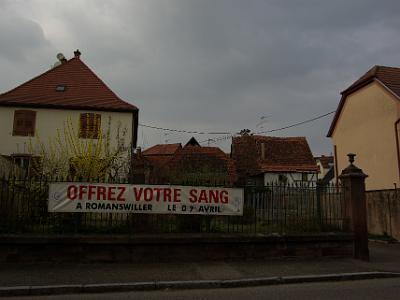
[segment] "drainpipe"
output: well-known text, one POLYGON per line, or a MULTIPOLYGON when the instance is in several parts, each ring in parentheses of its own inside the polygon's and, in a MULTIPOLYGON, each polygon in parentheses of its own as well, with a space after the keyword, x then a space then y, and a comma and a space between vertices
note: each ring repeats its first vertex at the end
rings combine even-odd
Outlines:
POLYGON ((398 125, 400 122, 400 117, 394 124, 395 130, 396 143, 397 157, 398 167, 399 177, 399 181, 400 179, 400 159, 399 142, 398 125))

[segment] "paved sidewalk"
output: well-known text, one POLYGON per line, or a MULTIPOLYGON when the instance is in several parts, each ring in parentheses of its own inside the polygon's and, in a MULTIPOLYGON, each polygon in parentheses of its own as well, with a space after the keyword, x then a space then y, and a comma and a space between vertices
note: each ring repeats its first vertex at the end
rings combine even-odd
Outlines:
POLYGON ((184 263, 177 261, 166 263, 120 264, 48 264, 44 263, 38 264, 0 264, 0 287, 37 286, 87 284, 133 283, 138 282, 171 281, 228 280, 275 277, 301 276, 366 272, 393 272, 400 273, 400 243, 388 244, 370 242, 371 262, 365 262, 347 258, 291 259, 259 260, 221 262, 184 263))

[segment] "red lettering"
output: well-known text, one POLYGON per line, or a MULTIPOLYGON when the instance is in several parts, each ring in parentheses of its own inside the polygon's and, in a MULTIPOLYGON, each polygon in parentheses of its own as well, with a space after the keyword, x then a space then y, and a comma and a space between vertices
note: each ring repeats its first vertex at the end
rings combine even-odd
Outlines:
POLYGON ((87 190, 87 186, 83 185, 80 185, 79 188, 79 200, 82 200, 84 194, 86 194, 87 190))
POLYGON ((119 192, 117 196, 117 201, 125 201, 124 192, 125 194, 126 187, 122 186, 119 186, 118 188, 119 192))
POLYGON ((197 201, 197 190, 195 189, 191 189, 189 192, 189 201, 192 203, 196 203, 197 201))
POLYGON ((95 190, 96 186, 89 185, 88 190, 89 188, 88 196, 88 200, 92 200, 92 196, 95 194, 95 190))
POLYGON ((224 203, 225 204, 229 202, 229 196, 227 191, 226 190, 222 190, 224 191, 221 191, 220 195, 221 203, 224 203))
POLYGON ((169 188, 164 188, 164 202, 171 202, 171 189, 169 188))
POLYGON ((207 195, 206 190, 201 190, 198 201, 200 204, 203 200, 206 203, 208 203, 207 195))
POLYGON ((153 197, 153 190, 150 188, 145 188, 144 191, 144 200, 147 201, 151 201, 153 197))
POLYGON ((106 188, 103 186, 97 186, 97 200, 105 200, 106 198, 106 188), (102 199, 99 197, 102 196, 102 199))
POLYGON ((72 186, 68 186, 67 193, 67 198, 71 200, 75 200, 77 196, 77 187, 74 185, 70 185, 72 186))
POLYGON ((140 201, 143 190, 143 188, 140 188, 139 190, 135 187, 133 188, 136 201, 140 201))
POLYGON ((174 189, 174 195, 173 193, 174 202, 181 202, 180 195, 181 197, 181 189, 174 189))
POLYGON ((117 200, 113 197, 115 196, 115 191, 114 193, 115 187, 109 187, 108 190, 108 200, 112 201, 117 200))
POLYGON ((217 190, 213 191, 215 190, 210 190, 209 193, 209 202, 210 204, 213 200, 215 202, 213 203, 218 203, 219 201, 219 191, 217 190))
POLYGON ((156 201, 159 202, 161 193, 161 190, 163 189, 159 188, 155 188, 153 189, 156 193, 156 201))

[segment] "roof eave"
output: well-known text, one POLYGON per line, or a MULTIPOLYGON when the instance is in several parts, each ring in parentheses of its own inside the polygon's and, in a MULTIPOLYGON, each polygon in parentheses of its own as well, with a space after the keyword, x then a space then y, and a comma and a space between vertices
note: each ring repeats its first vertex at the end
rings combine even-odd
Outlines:
POLYGON ((320 170, 316 169, 295 169, 297 170, 289 169, 284 169, 280 170, 275 170, 271 171, 267 170, 258 171, 257 174, 272 173, 304 173, 317 172, 320 170))
POLYGON ((63 63, 56 67, 50 69, 11 89, 3 93, 0 93, 0 106, 8 106, 31 107, 41 107, 45 108, 66 109, 70 109, 77 110, 81 109, 90 110, 106 111, 125 112, 136 112, 140 110, 134 105, 122 99, 111 90, 97 74, 93 72, 91 68, 84 63, 79 57, 76 56, 63 63), (7 100, 7 96, 11 94, 16 90, 42 77, 47 75, 57 69, 62 68, 75 61, 79 61, 103 86, 106 89, 114 96, 116 100, 130 107, 126 108, 111 108, 103 107, 105 108, 89 107, 80 106, 75 108, 74 105, 69 106, 46 104, 47 105, 38 104, 16 103, 11 100, 7 100))
MULTIPOLYGON (((342 96, 335 114, 330 126, 329 130, 326 136, 330 138, 333 134, 335 128, 343 107, 347 96, 351 94, 376 80, 377 79, 373 77, 367 79, 355 86, 352 86, 346 89, 340 93, 342 96)), ((378 82, 383 83, 377 80, 378 82)))
POLYGON ((0 106, 9 107, 21 107, 42 108, 52 109, 75 110, 81 110, 98 111, 119 112, 136 112, 140 110, 137 107, 133 106, 130 108, 113 108, 99 107, 85 106, 63 105, 38 104, 26 103, 4 102, 0 102, 0 106))

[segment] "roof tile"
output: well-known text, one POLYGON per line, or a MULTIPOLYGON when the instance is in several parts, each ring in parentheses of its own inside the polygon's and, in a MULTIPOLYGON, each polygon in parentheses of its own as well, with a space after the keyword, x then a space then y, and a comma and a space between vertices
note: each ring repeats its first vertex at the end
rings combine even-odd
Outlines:
POLYGON ((137 107, 119 98, 87 65, 83 63, 79 57, 75 57, 53 68, 42 74, 5 93, 0 94, 0 105, 15 106, 26 106, 56 108, 121 111, 138 111, 137 107), (65 91, 56 91, 57 85, 65 85, 65 91))
POLYGON ((323 155, 319 157, 315 157, 315 160, 320 162, 323 167, 327 169, 331 167, 331 166, 334 162, 334 160, 333 156, 327 156, 323 155))
POLYGON ((396 96, 400 98, 400 68, 396 67, 378 66, 374 66, 345 90, 341 92, 342 96, 334 117, 331 123, 330 128, 328 132, 327 137, 331 137, 343 107, 348 95, 354 92, 375 80, 377 80, 385 86, 396 96))
POLYGON ((236 137, 233 138, 233 147, 236 160, 253 160, 255 164, 249 165, 253 168, 252 173, 277 172, 316 172, 318 169, 309 146, 305 137, 276 137, 253 135, 252 136, 236 137), (256 153, 251 154, 247 153, 249 149, 253 149, 256 153), (262 152, 265 152, 265 157, 262 157, 262 152), (261 150, 263 146, 265 150, 261 150))
POLYGON ((159 144, 151 147, 143 151, 143 155, 173 155, 179 148, 183 148, 182 147, 180 143, 177 143, 173 144, 159 144))

